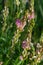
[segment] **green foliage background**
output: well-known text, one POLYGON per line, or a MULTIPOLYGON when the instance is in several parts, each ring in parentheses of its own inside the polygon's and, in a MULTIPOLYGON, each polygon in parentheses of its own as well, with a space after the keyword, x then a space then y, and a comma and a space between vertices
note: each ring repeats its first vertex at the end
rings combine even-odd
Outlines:
MULTIPOLYGON (((16 28, 15 21, 17 18, 20 18, 21 19, 23 17, 23 15, 25 15, 25 12, 24 12, 25 10, 29 9, 28 5, 29 6, 29 3, 27 3, 26 5, 24 3, 22 3, 22 0, 20 0, 21 4, 20 7, 18 7, 15 5, 15 0, 0 0, 0 61, 3 61, 4 62, 3 65, 27 65, 28 62, 29 60, 26 60, 22 62, 18 58, 19 57, 22 51, 21 44, 20 43, 22 43, 22 41, 26 39, 27 35, 26 34, 29 32, 27 30, 28 28, 27 27, 28 26, 28 23, 27 23, 27 26, 25 27, 25 31, 24 32, 21 32, 20 41, 15 45, 15 47, 12 49, 12 52, 10 48, 12 44, 12 39, 14 35, 14 33, 17 30, 17 27, 16 28), (6 22, 3 21, 3 12, 2 13, 3 10, 5 5, 9 8, 9 14, 7 19, 6 22), (6 25, 4 33, 2 30, 3 25, 8 24, 6 25), (21 14, 19 13, 20 9, 23 9, 23 13, 21 14), (16 15, 16 11, 18 14, 16 15), (12 25, 12 27, 11 26, 12 25), (26 36, 24 37, 24 36, 26 36), (19 43, 19 44, 18 43, 19 43), (8 56, 8 57, 7 57, 8 56)), ((32 41, 33 43, 38 43, 38 42, 41 42, 41 44, 43 46, 43 42, 40 41, 43 40, 43 38, 42 37, 43 35, 42 34, 43 34, 43 14, 42 13, 43 13, 43 0, 34 0, 34 10, 35 10, 36 18, 35 18, 35 25, 32 31, 32 41), (40 9, 40 6, 41 6, 42 10, 40 9), (40 39, 42 39, 40 40, 40 39), (38 3, 39 2, 39 3, 38 3)), ((43 65, 43 61, 39 65, 43 65)), ((32 62, 31 62, 32 63, 32 62)))

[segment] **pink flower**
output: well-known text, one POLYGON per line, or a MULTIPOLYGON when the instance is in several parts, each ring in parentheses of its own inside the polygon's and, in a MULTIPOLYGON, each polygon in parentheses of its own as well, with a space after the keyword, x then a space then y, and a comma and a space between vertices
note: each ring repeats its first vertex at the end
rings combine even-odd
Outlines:
POLYGON ((25 28, 26 22, 21 22, 20 19, 17 19, 16 22, 17 28, 20 28, 18 29, 23 30, 24 26, 25 28))
POLYGON ((21 54, 20 59, 21 60, 23 60, 23 56, 21 54))
POLYGON ((27 46, 27 41, 25 39, 22 43, 22 47, 24 50, 27 46))
POLYGON ((17 19, 16 22, 17 27, 19 28, 21 24, 21 23, 20 19, 17 19))
POLYGON ((31 17, 33 20, 35 16, 34 17, 34 13, 33 11, 31 17))
POLYGON ((33 13, 28 15, 29 20, 34 19, 35 15, 34 17, 34 12, 31 12, 33 13))
POLYGON ((25 49, 30 50, 30 46, 28 42, 25 40, 22 42, 22 48, 25 49))

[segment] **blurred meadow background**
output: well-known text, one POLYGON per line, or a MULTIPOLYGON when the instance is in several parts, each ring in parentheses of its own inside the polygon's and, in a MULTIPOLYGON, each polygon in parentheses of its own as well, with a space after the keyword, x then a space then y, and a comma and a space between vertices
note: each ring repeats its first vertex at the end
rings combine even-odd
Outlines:
POLYGON ((43 0, 0 0, 0 65, 43 65, 43 0))

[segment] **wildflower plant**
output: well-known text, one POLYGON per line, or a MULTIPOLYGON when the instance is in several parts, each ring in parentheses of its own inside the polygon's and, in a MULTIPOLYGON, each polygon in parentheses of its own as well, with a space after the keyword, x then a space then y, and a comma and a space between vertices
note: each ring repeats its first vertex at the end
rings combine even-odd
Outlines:
POLYGON ((42 64, 43 65, 43 21, 42 10, 40 10, 40 8, 41 6, 42 7, 43 2, 41 5, 40 2, 40 0, 36 1, 38 0, 0 0, 1 5, 0 6, 0 12, 1 10, 0 15, 0 65, 41 65, 42 64), (40 6, 39 8, 39 3, 40 5, 40 6))

